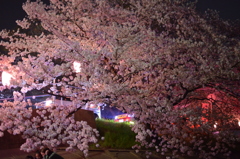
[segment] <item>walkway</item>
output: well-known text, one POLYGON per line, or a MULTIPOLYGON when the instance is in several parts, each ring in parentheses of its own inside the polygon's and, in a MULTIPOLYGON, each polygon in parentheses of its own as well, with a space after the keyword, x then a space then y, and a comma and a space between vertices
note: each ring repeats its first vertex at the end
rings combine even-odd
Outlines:
MULTIPOLYGON (((139 153, 135 153, 135 151, 131 150, 90 150, 89 152, 89 156, 85 159, 146 159, 145 151, 140 151, 139 153)), ((0 158, 3 159, 26 159, 24 158, 28 155, 34 155, 34 153, 28 153, 21 151, 18 149, 10 149, 6 150, 0 150, 0 158)), ((61 151, 61 149, 57 151, 57 153, 66 159, 84 159, 81 152, 80 151, 72 152, 74 153, 66 152, 66 151, 62 149, 61 151)), ((147 159, 165 159, 165 157, 161 157, 153 154, 147 159)))
MULTIPOLYGON (((135 151, 131 150, 90 150, 89 152, 89 156, 85 158, 83 156, 81 152, 80 151, 72 152, 74 153, 68 152, 67 153, 64 149, 60 149, 56 152, 60 155, 66 159, 168 159, 168 157, 159 155, 158 153, 158 155, 154 153, 148 158, 146 156, 146 151, 140 151, 139 153, 135 153, 135 151)), ((26 159, 24 158, 28 155, 34 155, 34 153, 28 153, 21 151, 18 149, 9 149, 7 150, 0 150, 0 159, 26 159)), ((240 152, 234 152, 229 159, 239 159, 240 153, 240 152)), ((196 157, 192 158, 193 157, 182 157, 178 159, 197 159, 196 157)), ((217 158, 220 159, 224 159, 224 157, 222 158, 217 158)))

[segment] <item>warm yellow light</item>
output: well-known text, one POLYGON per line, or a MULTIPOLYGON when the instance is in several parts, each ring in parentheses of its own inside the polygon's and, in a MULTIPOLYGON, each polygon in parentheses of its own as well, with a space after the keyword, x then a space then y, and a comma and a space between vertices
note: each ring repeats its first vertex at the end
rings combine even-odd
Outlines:
POLYGON ((73 67, 76 73, 82 72, 81 71, 81 63, 74 61, 73 63, 73 67))
POLYGON ((7 72, 3 71, 2 74, 2 84, 5 86, 9 86, 10 84, 10 82, 13 77, 12 75, 7 72))
POLYGON ((128 122, 131 124, 134 124, 134 122, 132 121, 128 122))

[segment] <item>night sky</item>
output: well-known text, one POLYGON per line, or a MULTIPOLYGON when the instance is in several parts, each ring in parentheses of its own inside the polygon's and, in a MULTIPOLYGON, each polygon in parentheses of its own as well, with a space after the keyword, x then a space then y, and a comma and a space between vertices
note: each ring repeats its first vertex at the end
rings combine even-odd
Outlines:
POLYGON ((22 8, 22 4, 27 0, 0 0, 0 30, 5 29, 12 29, 16 27, 16 25, 15 21, 18 20, 22 20, 26 15, 25 11, 22 8))
MULTIPOLYGON (((15 21, 19 19, 19 20, 23 19, 26 15, 22 8, 22 3, 23 3, 27 0, 0 0, 0 30, 5 29, 12 29, 16 27, 16 25, 15 21)), ((220 16, 225 19, 232 19, 232 20, 236 19, 240 19, 240 0, 199 0, 198 5, 198 10, 203 11, 207 9, 207 8, 214 9, 218 10, 220 12, 220 16)))
POLYGON ((240 21, 240 0, 197 0, 199 1, 197 6, 198 10, 203 11, 204 11, 209 8, 210 9, 216 10, 219 11, 219 14, 221 18, 228 20, 234 20, 239 19, 240 21))

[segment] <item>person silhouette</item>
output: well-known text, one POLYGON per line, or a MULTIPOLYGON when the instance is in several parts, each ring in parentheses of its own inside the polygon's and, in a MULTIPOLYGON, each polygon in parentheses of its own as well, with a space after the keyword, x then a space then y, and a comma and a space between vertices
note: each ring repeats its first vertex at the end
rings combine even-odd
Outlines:
POLYGON ((63 157, 49 149, 50 148, 45 147, 41 149, 41 153, 43 157, 43 159, 65 159, 63 157))

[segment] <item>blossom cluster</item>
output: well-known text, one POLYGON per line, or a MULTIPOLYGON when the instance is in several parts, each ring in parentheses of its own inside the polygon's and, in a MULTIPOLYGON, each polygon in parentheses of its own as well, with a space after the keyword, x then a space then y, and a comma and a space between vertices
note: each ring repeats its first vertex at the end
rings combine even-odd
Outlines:
MULTIPOLYGON (((97 131, 91 128, 84 122, 75 122, 70 114, 79 106, 87 102, 108 104, 128 113, 132 113, 137 121, 132 130, 137 133, 136 139, 140 144, 133 147, 137 149, 144 147, 149 148, 155 148, 158 153, 165 154, 170 151, 176 157, 181 154, 196 155, 202 158, 210 158, 219 154, 230 155, 229 147, 233 147, 237 139, 231 132, 231 128, 236 127, 238 116, 233 112, 239 108, 239 71, 240 49, 239 36, 234 25, 221 19, 215 14, 199 14, 195 8, 196 3, 185 0, 131 0, 127 1, 111 0, 94 1, 90 0, 69 0, 61 1, 51 0, 48 5, 38 0, 34 2, 27 1, 22 7, 28 15, 25 19, 17 21, 20 29, 13 31, 4 30, 0 32, 0 45, 4 46, 10 53, 6 56, 0 56, 0 71, 6 71, 12 74, 11 87, 21 87, 21 92, 25 93, 34 89, 43 90, 52 94, 69 98, 73 104, 66 109, 59 106, 52 108, 44 108, 37 112, 37 116, 31 118, 30 112, 24 108, 28 104, 20 94, 16 93, 14 102, 4 102, 0 108, 1 126, 1 137, 4 130, 16 134, 23 133, 23 137, 28 139, 21 149, 29 151, 43 145, 55 147, 63 143, 69 144, 68 151, 76 147, 87 154, 88 142, 95 142, 98 135, 97 131), (26 31, 31 30, 33 26, 41 28, 37 34, 33 34, 26 31), (209 94, 215 94, 219 97, 215 99, 208 98, 209 94), (78 70, 74 70, 74 64, 78 63, 78 70), (203 108, 205 102, 209 105, 207 109, 203 108)), ((0 86, 0 91, 7 88, 0 86)))

